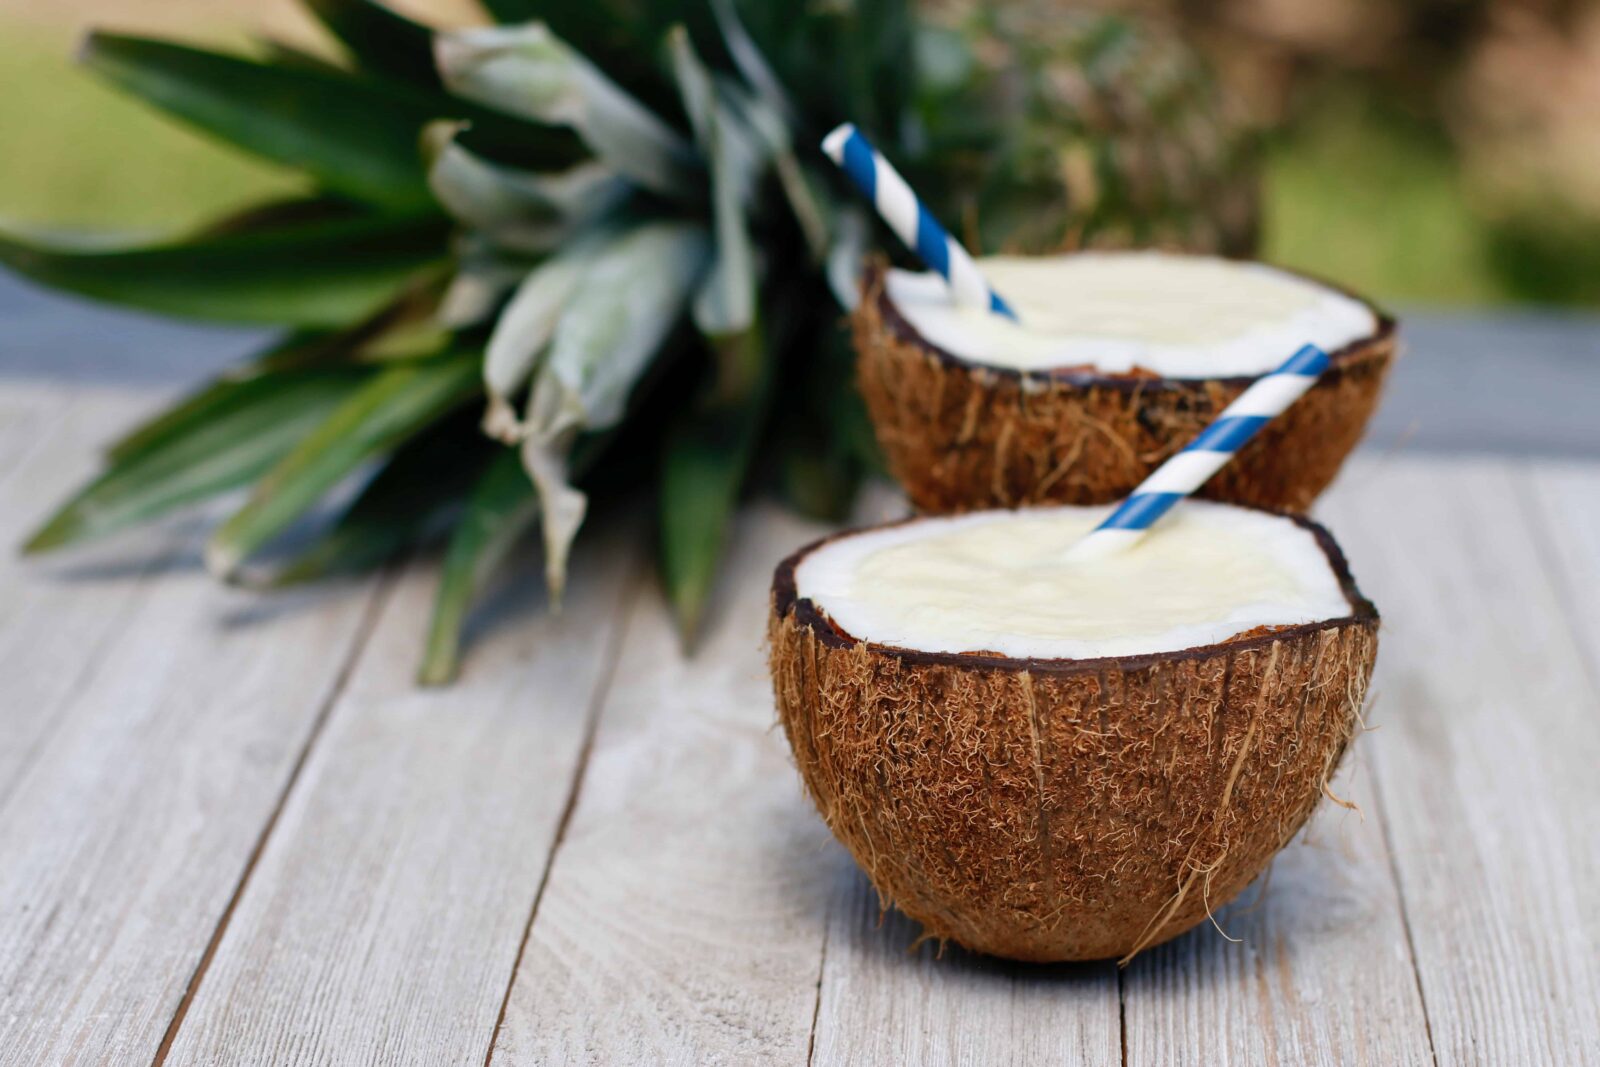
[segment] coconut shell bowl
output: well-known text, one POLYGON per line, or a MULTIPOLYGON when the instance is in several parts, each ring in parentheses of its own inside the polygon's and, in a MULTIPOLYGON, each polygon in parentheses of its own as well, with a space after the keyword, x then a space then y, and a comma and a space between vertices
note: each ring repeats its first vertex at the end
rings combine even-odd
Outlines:
POLYGON ((1297 625, 1254 628, 1205 646, 1093 659, 1012 658, 989 652, 931 652, 881 643, 847 631, 797 587, 796 572, 808 557, 852 533, 804 547, 777 567, 772 593, 770 660, 779 714, 807 791, 830 828, 869 876, 883 900, 922 924, 929 937, 1025 962, 1127 958, 1197 925, 1258 877, 1311 814, 1356 730, 1376 651, 1378 613, 1357 588, 1332 537, 1307 519, 1284 517, 1310 532, 1343 601, 1337 616, 1297 625))
MULTIPOLYGON (((852 317, 858 382, 889 469, 919 511, 936 514, 1050 503, 1095 504, 1119 500, 1192 439, 1252 382, 1245 377, 1163 378, 1147 373, 1106 374, 1084 367, 1023 371, 956 356, 923 337, 886 295, 884 265, 876 263, 866 273, 863 297, 852 317)), ((1206 498, 1304 512, 1334 478, 1373 414, 1396 350, 1394 320, 1374 310, 1373 333, 1330 353, 1333 364, 1317 385, 1263 431, 1200 492, 1206 498)))

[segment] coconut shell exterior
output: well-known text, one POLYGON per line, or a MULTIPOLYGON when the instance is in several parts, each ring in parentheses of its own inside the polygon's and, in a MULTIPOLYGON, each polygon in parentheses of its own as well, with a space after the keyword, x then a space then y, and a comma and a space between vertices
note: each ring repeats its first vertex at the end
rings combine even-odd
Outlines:
MULTIPOLYGON (((1188 444, 1254 380, 1249 378, 1189 379, 1106 375, 1071 369, 1027 373, 965 361, 923 339, 885 297, 881 265, 869 271, 863 298, 852 318, 859 386, 890 470, 920 511, 937 514, 1041 504, 1100 504, 1121 500, 1161 463, 1188 444)), ((1335 477, 1375 409, 1395 351, 1394 321, 1380 315, 1376 334, 1331 354, 1331 366, 1318 383, 1239 452, 1200 492, 1200 496, 1264 508, 1304 512, 1335 477)))
POLYGON ((884 901, 921 923, 927 936, 1025 962, 1126 958, 1192 928, 1254 880, 1310 816, 1357 728, 1376 651, 1378 613, 1358 592, 1334 543, 1308 521, 1334 564, 1353 609, 1345 618, 1245 635, 1221 644, 1161 654, 1099 660, 1026 660, 912 651, 866 643, 843 633, 795 591, 795 567, 813 545, 784 561, 775 577, 769 656, 779 713, 807 790, 830 828, 868 874, 884 901))

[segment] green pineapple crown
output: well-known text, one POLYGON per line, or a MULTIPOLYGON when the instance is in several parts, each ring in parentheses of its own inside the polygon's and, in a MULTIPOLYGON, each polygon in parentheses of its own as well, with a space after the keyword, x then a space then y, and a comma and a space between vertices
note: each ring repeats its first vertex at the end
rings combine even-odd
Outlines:
POLYGON ((1109 128, 1037 88, 1059 85, 1061 69, 1096 69, 1096 98, 1114 102, 1137 90, 1061 51, 1022 55, 1037 84, 1019 93, 983 56, 1018 42, 1001 31, 918 22, 903 0, 837 0, 800 7, 716 0, 592 0, 584 5, 485 0, 500 25, 438 33, 369 0, 305 0, 347 52, 341 64, 279 46, 259 60, 151 40, 95 34, 83 59, 100 75, 207 133, 309 175, 315 194, 246 210, 181 239, 140 248, 86 251, 0 237, 0 261, 49 285, 172 314, 286 327, 282 341, 111 445, 105 470, 32 536, 28 551, 56 549, 244 487, 250 491, 210 538, 206 565, 222 578, 275 586, 377 566, 443 527, 448 541, 421 676, 430 683, 454 676, 468 607, 508 549, 537 526, 553 596, 560 597, 569 548, 595 492, 615 493, 644 471, 657 488, 660 575, 687 639, 700 622, 740 490, 758 474, 808 512, 841 515, 872 455, 833 301, 849 304, 873 223, 835 180, 814 145, 825 128, 850 117, 906 165, 921 192, 990 248, 1018 245, 1019 220, 1049 218, 1052 245, 1091 240, 1127 222, 1211 249, 1227 244, 1213 197, 1236 186, 1211 88, 1187 54, 1186 106, 1165 97, 1153 120, 1109 128), (272 553, 280 538, 353 478, 364 480, 344 508, 295 556, 272 553), (1063 152, 1089 150, 1098 191, 1091 199, 1051 162, 1053 128, 1063 152), (1137 192, 1169 136, 1155 200, 1137 192))

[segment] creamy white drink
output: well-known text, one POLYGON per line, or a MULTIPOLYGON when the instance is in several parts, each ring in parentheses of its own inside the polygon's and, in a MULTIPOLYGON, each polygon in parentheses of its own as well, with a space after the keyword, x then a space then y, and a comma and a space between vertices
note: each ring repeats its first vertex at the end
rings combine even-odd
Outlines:
POLYGON ((1256 628, 1326 621, 1351 615, 1352 608, 1326 555, 1311 531, 1284 517, 1201 500, 1187 500, 1161 521, 1136 549, 1086 565, 1067 561, 1067 548, 1108 514, 1110 508, 1041 508, 923 519, 845 536, 808 553, 795 570, 796 590, 853 637, 883 645, 933 652, 992 652, 1018 658, 1092 658, 1172 651, 1216 643, 1256 628))
POLYGON ((1367 304, 1327 287, 1267 265, 1202 256, 1145 251, 1078 253, 1043 257, 986 257, 977 262, 988 282, 1015 308, 1021 323, 988 312, 956 306, 942 277, 892 269, 886 279, 886 297, 923 339, 964 360, 1025 371, 1085 366, 1112 375, 1141 369, 1169 379, 1255 376, 1271 370, 1307 342, 1331 352, 1374 334, 1379 320, 1367 304))

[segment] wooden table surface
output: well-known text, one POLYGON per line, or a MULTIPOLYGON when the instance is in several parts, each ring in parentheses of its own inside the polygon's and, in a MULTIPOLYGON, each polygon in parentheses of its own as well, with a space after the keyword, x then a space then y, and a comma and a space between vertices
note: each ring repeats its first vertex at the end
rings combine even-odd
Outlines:
MULTIPOLYGON (((477 630, 463 680, 450 690, 412 688, 434 565, 418 560, 371 579, 267 598, 216 586, 199 569, 203 525, 184 521, 45 564, 0 556, 0 1064, 1154 1064, 1600 1064, 1600 462, 1565 448, 1482 455, 1367 449, 1319 507, 1386 620, 1368 725, 1332 789, 1361 811, 1326 804, 1260 883, 1205 925, 1131 963, 1032 967, 918 948, 911 923, 889 914, 805 800, 775 718, 761 650, 767 586, 775 560, 820 529, 761 505, 745 515, 702 653, 684 660, 648 567, 644 532, 618 522, 585 539, 565 615, 543 613, 534 560, 525 560, 477 630)), ((150 408, 157 394, 145 384, 95 385, 0 364, 0 541, 10 546, 94 465, 96 447, 150 408)))

